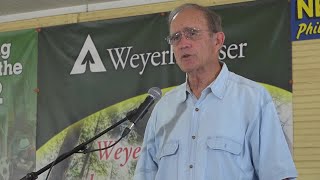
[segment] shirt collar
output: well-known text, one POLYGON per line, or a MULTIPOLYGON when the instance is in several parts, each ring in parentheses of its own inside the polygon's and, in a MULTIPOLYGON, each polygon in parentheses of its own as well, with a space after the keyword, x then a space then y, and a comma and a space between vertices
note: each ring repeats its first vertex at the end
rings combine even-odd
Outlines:
MULTIPOLYGON (((226 90, 229 73, 228 67, 227 66, 224 62, 220 62, 222 66, 222 68, 216 79, 207 87, 210 88, 212 93, 217 97, 221 99, 224 97, 226 90)), ((188 95, 192 93, 188 84, 187 83, 187 75, 186 77, 186 81, 180 86, 182 91, 181 92, 178 97, 179 100, 183 102, 184 101, 186 100, 188 95)))
POLYGON ((188 93, 189 93, 190 89, 187 84, 187 81, 185 82, 178 87, 179 89, 179 91, 177 99, 179 102, 183 102, 186 101, 188 93))
POLYGON ((223 62, 221 62, 222 66, 222 68, 216 79, 208 86, 211 88, 212 93, 216 96, 221 99, 224 97, 226 90, 228 80, 229 72, 227 65, 223 62))

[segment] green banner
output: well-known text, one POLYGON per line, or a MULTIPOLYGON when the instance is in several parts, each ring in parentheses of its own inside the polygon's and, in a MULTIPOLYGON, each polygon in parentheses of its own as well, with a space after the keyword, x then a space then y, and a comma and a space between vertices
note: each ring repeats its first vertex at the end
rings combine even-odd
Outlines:
POLYGON ((0 33, 0 173, 0 179, 10 179, 14 180, 19 179, 29 172, 35 170, 36 164, 35 156, 36 144, 36 107, 37 95, 35 91, 37 87, 37 45, 38 39, 36 30, 24 30, 20 31, 0 33))
MULTIPOLYGON (((126 116, 129 111, 137 107, 144 99, 149 88, 156 86, 160 88, 165 92, 185 81, 185 74, 176 66, 172 51, 164 39, 168 34, 167 13, 140 16, 43 28, 39 34, 39 75, 38 79, 40 92, 38 99, 37 150, 37 169, 43 167, 60 155, 92 137, 126 116)), ((226 63, 230 70, 263 84, 271 93, 274 99, 281 117, 282 124, 287 127, 285 130, 288 135, 289 145, 292 140, 292 112, 291 77, 291 43, 290 45, 288 2, 284 0, 276 1, 242 3, 212 8, 222 15, 223 24, 226 35, 226 42, 220 53, 220 59, 226 63)), ((116 180, 131 179, 133 174, 136 162, 140 152, 145 126, 150 115, 151 109, 129 135, 118 144, 108 149, 95 152, 91 154, 77 154, 55 166, 50 177, 54 179, 105 179, 116 180)), ((121 126, 104 135, 87 147, 95 149, 107 147, 116 141, 127 124, 121 126)))

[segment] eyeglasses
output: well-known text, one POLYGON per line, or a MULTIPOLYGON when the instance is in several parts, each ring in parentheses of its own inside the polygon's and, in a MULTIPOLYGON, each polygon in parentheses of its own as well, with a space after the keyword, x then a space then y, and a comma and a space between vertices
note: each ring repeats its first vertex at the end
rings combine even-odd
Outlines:
POLYGON ((195 40, 196 40, 200 39, 201 31, 209 31, 207 30, 201 30, 196 28, 192 28, 186 27, 188 28, 185 28, 181 31, 175 33, 165 38, 168 43, 168 44, 173 45, 177 45, 180 41, 182 38, 182 34, 184 35, 186 39, 195 40))

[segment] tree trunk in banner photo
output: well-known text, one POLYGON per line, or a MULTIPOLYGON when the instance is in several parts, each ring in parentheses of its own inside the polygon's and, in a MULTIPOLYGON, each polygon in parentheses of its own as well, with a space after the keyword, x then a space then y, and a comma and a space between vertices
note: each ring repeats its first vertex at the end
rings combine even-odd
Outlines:
MULTIPOLYGON (((68 129, 67 133, 63 141, 60 151, 59 150, 58 156, 62 155, 64 153, 69 151, 79 144, 78 143, 82 126, 82 123, 77 123, 75 127, 74 125, 73 127, 68 129)), ((69 168, 72 169, 70 166, 72 160, 72 156, 68 158, 56 165, 54 167, 51 174, 49 179, 51 180, 55 180, 58 179, 63 180, 68 179, 67 173, 69 168)), ((80 176, 79 179, 81 179, 80 176)))

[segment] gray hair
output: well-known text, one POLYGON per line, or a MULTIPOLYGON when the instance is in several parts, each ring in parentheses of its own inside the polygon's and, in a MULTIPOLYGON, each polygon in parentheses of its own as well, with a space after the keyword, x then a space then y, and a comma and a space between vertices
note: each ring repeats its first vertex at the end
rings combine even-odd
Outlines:
POLYGON ((198 4, 187 3, 178 7, 171 11, 168 18, 168 22, 169 26, 170 26, 173 19, 177 14, 184 10, 188 8, 192 8, 201 11, 205 17, 207 21, 208 29, 213 32, 216 33, 216 32, 220 32, 222 31, 221 18, 218 14, 214 12, 203 6, 198 5, 198 4))

